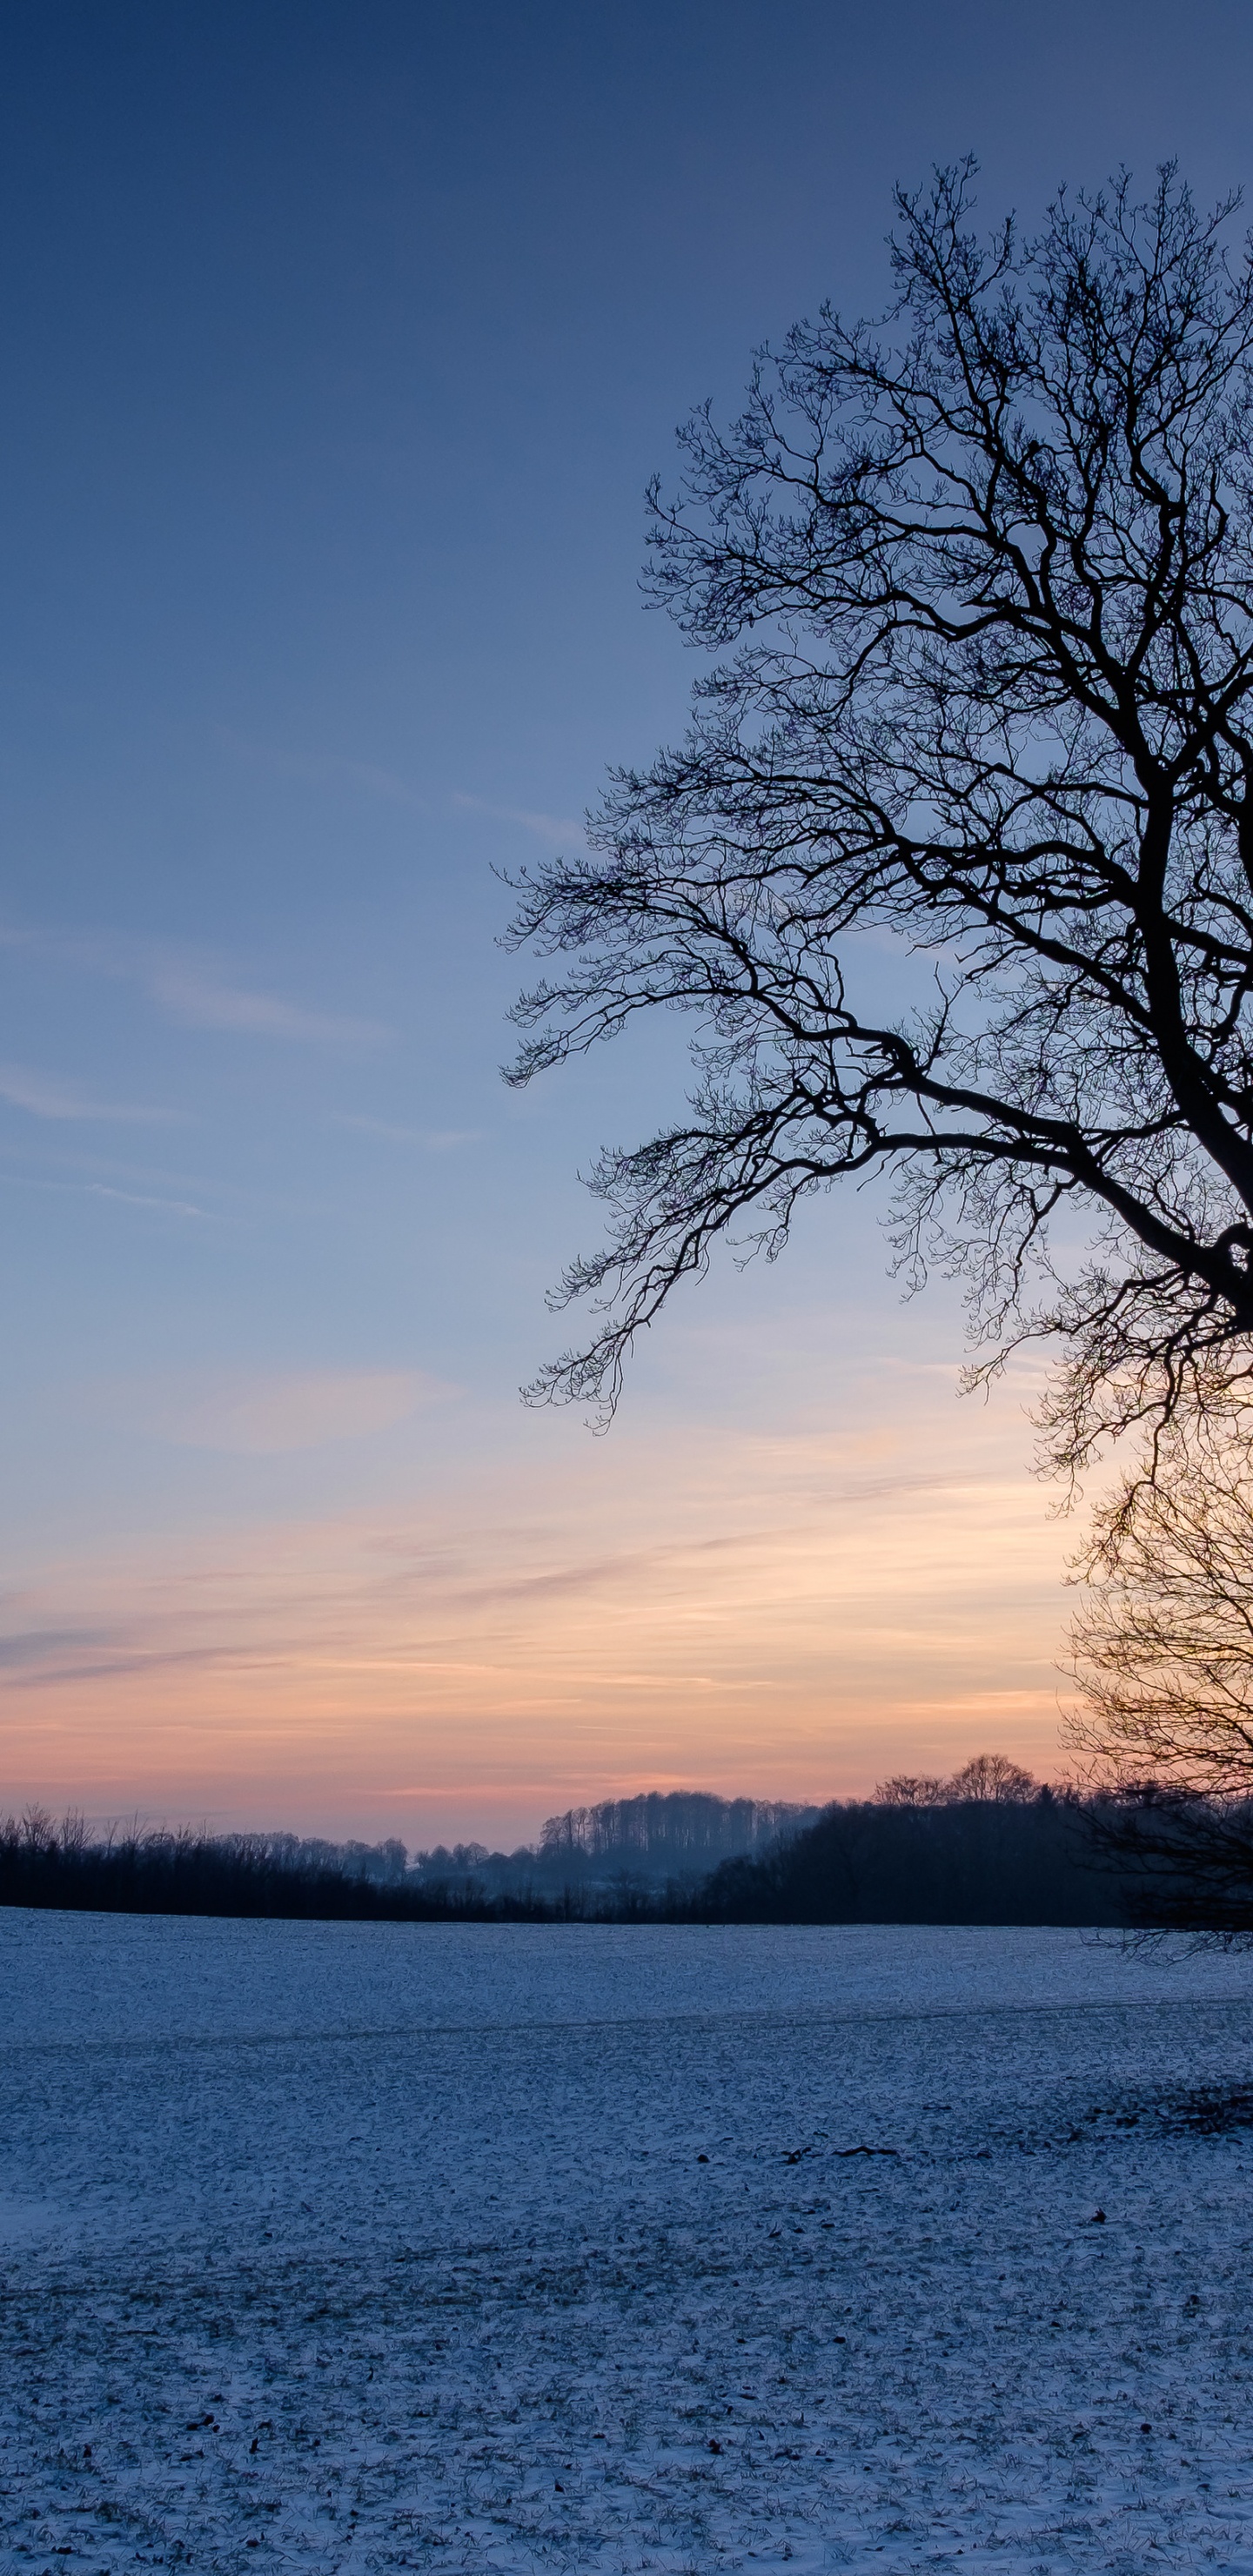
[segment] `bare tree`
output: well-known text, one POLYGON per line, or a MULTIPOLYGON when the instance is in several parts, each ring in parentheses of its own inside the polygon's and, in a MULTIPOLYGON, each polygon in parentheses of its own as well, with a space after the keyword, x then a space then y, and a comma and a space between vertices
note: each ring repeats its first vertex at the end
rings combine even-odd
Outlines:
POLYGON ((947 1783, 947 1793, 951 1801, 1014 1805, 1025 1803, 1036 1794, 1038 1784, 1029 1772, 1004 1755, 984 1753, 971 1758, 947 1783))
POLYGON ((1023 1804, 1036 1796, 1039 1785, 1031 1774, 1005 1755, 984 1753, 971 1758, 950 1778, 928 1775, 895 1775, 876 1786, 875 1802, 882 1805, 931 1807, 965 1803, 990 1804, 1023 1804))
POLYGON ((874 1796, 876 1804, 898 1807, 932 1807, 948 1804, 948 1781, 939 1775, 912 1775, 901 1774, 892 1776, 876 1785, 874 1796))
POLYGON ((1130 1478, 1099 1519, 1084 1566, 1089 1585, 1072 1629, 1073 1669, 1084 1699, 1064 1732, 1087 1766, 1089 1787, 1105 1794, 1092 1811, 1097 1838, 1110 1856, 1139 1871, 1155 1919, 1231 1934, 1253 1929, 1253 1423, 1220 1387, 1200 1406, 1176 1415, 1158 1449, 1156 1476, 1130 1478))
POLYGON ((1066 1738, 1095 1768, 1095 1777, 1121 1790, 1174 1788, 1190 1795, 1253 1798, 1253 1438, 1248 1425, 1213 1402, 1198 1414, 1177 1418, 1159 1454, 1159 1475, 1130 1481, 1100 1520, 1084 1565, 1090 1585, 1072 1628, 1075 1671, 1084 1693, 1084 1705, 1067 1721, 1066 1738))
POLYGON ((608 1243, 568 1271, 557 1302, 591 1294, 597 1324, 531 1391, 613 1402, 631 1341, 728 1229, 776 1254, 802 1199, 844 1177, 893 1173, 897 1255, 911 1281, 939 1256, 969 1283, 979 1375, 1025 1334, 1060 1335, 1065 1358, 1047 1419, 1054 1457, 1077 1466, 1102 1430, 1168 1418, 1196 1368, 1245 1369, 1253 1310, 1253 708, 1252 265, 1223 250, 1231 204, 1204 218, 1169 167, 1143 205, 1123 177, 1095 198, 1060 196, 1034 240, 1007 223, 986 243, 972 231, 970 164, 897 201, 896 298, 884 323, 847 325, 829 307, 757 362, 744 416, 725 432, 702 410, 684 433, 685 481, 673 503, 654 492, 653 589, 696 645, 735 652, 698 682, 688 737, 646 771, 618 773, 585 854, 523 879, 515 933, 561 963, 520 1003, 519 1083, 659 1008, 695 1014, 695 1086, 684 1115, 643 1145, 603 1155, 592 1182, 611 1210, 608 1243))

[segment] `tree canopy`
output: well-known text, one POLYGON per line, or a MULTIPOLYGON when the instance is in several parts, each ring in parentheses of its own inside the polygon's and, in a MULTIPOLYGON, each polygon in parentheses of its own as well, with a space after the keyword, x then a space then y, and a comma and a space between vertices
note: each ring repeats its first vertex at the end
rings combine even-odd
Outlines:
POLYGON ((742 418, 725 430, 703 409, 683 433, 683 486, 672 501, 653 488, 652 589, 692 641, 720 656, 698 681, 687 739, 642 771, 617 772, 585 851, 524 878, 514 932, 554 963, 520 1005, 519 1083, 661 1008, 693 1014, 694 1086, 682 1113, 642 1145, 606 1152, 591 1177, 610 1210, 607 1241, 568 1271, 557 1299, 592 1298, 591 1336, 548 1369, 533 1392, 613 1402, 630 1343, 723 1234, 778 1253, 802 1199, 844 1177, 892 1173, 896 1254, 912 1278, 939 1257, 968 1282, 980 1368, 1028 1334, 1058 1334, 1065 1356, 1049 1416, 1057 1456, 1079 1464, 1103 1428, 1169 1415, 1196 1370, 1243 1369, 1253 1317, 1253 479, 1249 457, 1253 283, 1248 247, 1227 251, 1232 205, 1203 216, 1170 167, 1143 203, 1124 176, 1093 197, 1060 195, 1036 236, 976 233, 971 164, 897 199, 893 305, 881 324, 847 324, 829 307, 758 358, 742 418))

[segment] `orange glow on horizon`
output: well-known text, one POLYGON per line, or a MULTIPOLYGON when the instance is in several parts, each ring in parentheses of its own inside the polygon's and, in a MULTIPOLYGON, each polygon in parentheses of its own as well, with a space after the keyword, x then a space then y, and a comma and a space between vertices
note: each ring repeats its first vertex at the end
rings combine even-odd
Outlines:
POLYGON ((157 1542, 32 1575, 16 1599, 3 1693, 3 1797, 105 1813, 431 1840, 529 1838, 554 1808, 658 1786, 810 1799, 865 1792, 897 1768, 945 1769, 989 1746, 1056 1774, 1063 1565, 1071 1537, 1025 1469, 1029 1437, 1018 1404, 955 1405, 951 1370, 892 1367, 862 1390, 863 1419, 761 1432, 622 1424, 605 1444, 528 1421, 507 1466, 469 1467, 405 1510, 228 1530, 208 1539, 157 1542))

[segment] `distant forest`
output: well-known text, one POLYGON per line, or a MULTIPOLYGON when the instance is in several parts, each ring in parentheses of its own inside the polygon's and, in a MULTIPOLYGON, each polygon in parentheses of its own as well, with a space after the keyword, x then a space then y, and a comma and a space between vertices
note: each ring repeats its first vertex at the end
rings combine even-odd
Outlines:
POLYGON ((883 1783, 872 1799, 808 1807, 680 1792, 605 1802, 548 1819, 537 1844, 505 1854, 473 1842, 410 1854, 399 1840, 337 1843, 285 1834, 239 1834, 137 1829, 95 1836, 73 1815, 59 1823, 38 1809, 0 1822, 0 1903, 30 1907, 309 1919, 763 1923, 908 1923, 1133 1927, 1153 1919, 1152 1889, 1112 1849, 1101 1802, 1041 1786, 1004 1757, 984 1755, 950 1779, 902 1777, 883 1783))

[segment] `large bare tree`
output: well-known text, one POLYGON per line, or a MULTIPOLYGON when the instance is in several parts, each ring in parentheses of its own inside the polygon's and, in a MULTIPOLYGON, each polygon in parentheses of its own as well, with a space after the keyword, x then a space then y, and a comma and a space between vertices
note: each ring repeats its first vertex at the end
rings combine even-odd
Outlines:
POLYGON ((1232 207, 1204 218, 1169 168, 1146 204, 1121 179, 1095 198, 1060 196, 1036 237, 975 234, 969 166, 898 202, 894 304, 881 325, 847 325, 829 308, 757 362, 743 418, 723 431, 705 409, 687 428, 679 497, 654 500, 653 589, 696 643, 722 655, 698 682, 687 740, 644 771, 618 774, 584 853, 523 880, 515 932, 555 963, 520 1006, 519 1082, 661 1008, 694 1015, 695 1088, 675 1122, 638 1147, 605 1153, 592 1179, 611 1211, 606 1245, 568 1271, 559 1301, 590 1295, 596 1321, 534 1391, 613 1401, 631 1340, 724 1233, 778 1251, 802 1199, 844 1177, 893 1173, 897 1254, 913 1277, 938 1255, 969 1282, 980 1368, 1029 1332, 1058 1334, 1065 1357, 1049 1416, 1056 1455, 1078 1464, 1102 1429, 1169 1415, 1195 1368, 1242 1370, 1253 1320, 1253 474, 1253 274, 1247 249, 1225 252, 1232 207))

